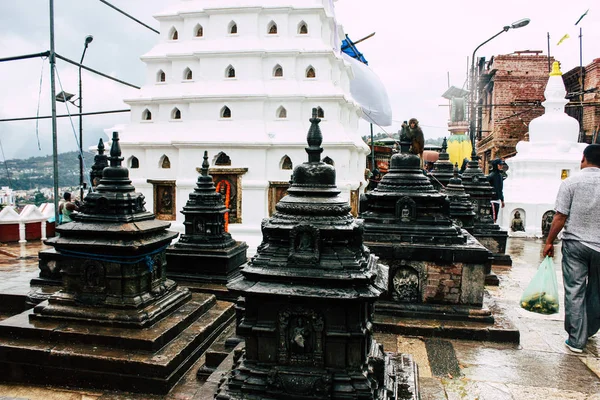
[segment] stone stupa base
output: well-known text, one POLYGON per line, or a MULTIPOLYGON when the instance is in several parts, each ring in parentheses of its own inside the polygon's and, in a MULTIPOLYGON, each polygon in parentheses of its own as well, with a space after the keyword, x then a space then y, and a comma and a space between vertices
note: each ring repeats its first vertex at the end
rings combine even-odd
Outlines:
POLYGON ((180 285, 188 287, 192 291, 213 294, 222 300, 235 301, 238 297, 231 294, 226 287, 227 283, 239 275, 239 267, 247 261, 246 253, 248 248, 245 242, 238 242, 233 246, 222 249, 212 249, 196 248, 192 245, 182 246, 171 246, 167 251, 167 260, 168 266, 167 277, 175 281, 180 285))
MULTIPOLYGON (((32 318, 34 311, 29 310, 0 322, 0 373, 5 381, 53 384, 89 388, 163 394, 168 392, 177 381, 204 352, 221 332, 234 321, 234 305, 228 302, 217 301, 211 294, 192 294, 192 298, 152 325, 144 328, 92 324, 77 320, 70 322, 64 319, 32 318)), ((39 306, 44 307, 48 303, 43 303, 39 306)))
POLYGON ((377 367, 385 369, 386 377, 383 387, 379 387, 373 394, 370 389, 370 385, 363 374, 359 372, 353 374, 343 370, 330 373, 328 377, 323 380, 321 374, 314 374, 308 369, 303 373, 299 374, 297 369, 288 371, 286 367, 278 368, 275 374, 267 367, 262 373, 252 366, 246 369, 245 352, 241 343, 219 366, 206 380, 198 400, 239 400, 247 398, 240 392, 239 380, 248 373, 258 373, 243 389, 247 391, 250 386, 254 386, 253 394, 258 394, 258 398, 266 400, 273 400, 282 398, 307 400, 312 399, 328 399, 333 398, 387 400, 417 400, 421 398, 419 383, 418 365, 414 362, 412 355, 387 353, 383 354, 382 361, 377 367), (353 390, 353 384, 365 379, 363 391, 353 390), (301 384, 307 380, 313 379, 315 383, 307 386, 301 384), (231 373, 234 369, 242 372, 232 379, 231 373), (284 396, 282 390, 289 391, 284 396))
POLYGON ((51 249, 43 250, 38 253, 39 261, 39 267, 40 271, 38 277, 31 279, 30 284, 31 288, 31 292, 27 295, 26 304, 32 307, 48 299, 56 292, 62 289, 62 277, 61 275, 60 260, 64 257, 52 247, 51 249))

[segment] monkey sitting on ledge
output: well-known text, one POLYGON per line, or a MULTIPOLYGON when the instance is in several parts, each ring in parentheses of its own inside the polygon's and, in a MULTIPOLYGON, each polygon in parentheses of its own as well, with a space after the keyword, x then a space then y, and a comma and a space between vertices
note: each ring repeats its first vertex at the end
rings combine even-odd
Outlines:
POLYGON ((418 155, 422 160, 424 148, 424 135, 422 130, 419 126, 419 121, 415 118, 411 118, 407 125, 406 122, 402 124, 402 135, 411 141, 411 146, 409 151, 413 154, 418 155))

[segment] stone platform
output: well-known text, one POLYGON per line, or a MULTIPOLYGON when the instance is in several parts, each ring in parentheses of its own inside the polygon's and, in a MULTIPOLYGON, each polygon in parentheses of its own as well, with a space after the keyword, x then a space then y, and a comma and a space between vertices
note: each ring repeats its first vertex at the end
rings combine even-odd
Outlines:
POLYGON ((54 384, 59 385, 150 393, 167 393, 212 342, 234 320, 234 307, 232 303, 219 301, 212 295, 194 293, 191 300, 147 329, 138 329, 92 325, 80 322, 65 323, 61 321, 30 319, 33 311, 29 310, 0 322, 0 374, 5 381, 54 384))

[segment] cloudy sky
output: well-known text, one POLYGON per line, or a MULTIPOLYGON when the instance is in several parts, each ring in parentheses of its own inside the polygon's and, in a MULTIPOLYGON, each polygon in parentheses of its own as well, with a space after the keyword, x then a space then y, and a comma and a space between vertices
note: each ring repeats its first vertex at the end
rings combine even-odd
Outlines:
MULTIPOLYGON (((600 6, 596 0, 574 0, 567 2, 552 0, 506 0, 494 3, 470 0, 429 0, 411 1, 389 0, 339 0, 336 4, 337 18, 354 41, 375 31, 376 36, 363 43, 359 47, 387 88, 396 122, 392 127, 382 127, 387 133, 396 131, 402 121, 415 116, 421 121, 426 137, 438 137, 447 135, 448 108, 441 94, 451 85, 462 87, 466 79, 468 59, 478 45, 516 20, 530 18, 529 26, 504 33, 480 49, 477 55, 489 57, 498 54, 508 54, 518 50, 543 50, 547 55, 547 31, 551 37, 551 54, 562 62, 563 72, 579 65, 579 27, 583 28, 583 64, 587 64, 600 56, 600 6), (574 22, 589 8, 589 14, 575 27, 574 22), (556 43, 567 32, 571 37, 558 47, 556 43)), ((55 0, 56 52, 77 62, 81 56, 85 36, 93 35, 94 39, 87 51, 84 64, 110 75, 139 86, 143 85, 145 65, 138 59, 157 42, 158 35, 128 19, 97 0, 55 0)), ((0 118, 26 117, 38 115, 50 115, 49 86, 49 68, 47 60, 37 59, 0 63, 3 89, 0 93, 0 118)), ((42 52, 49 48, 48 0, 4 1, 0 2, 0 58, 42 52)), ((17 122, 0 122, 0 137, 4 152, 0 160, 51 154, 51 121, 42 119, 37 127, 35 121, 17 122)), ((121 100, 135 90, 83 71, 84 111, 114 110, 128 108, 121 100)), ((170 0, 108 0, 158 30, 158 23, 151 16, 164 8, 170 0)), ((84 146, 93 145, 106 128, 128 121, 128 113, 84 118, 84 146)), ((66 92, 77 93, 77 68, 60 61, 57 66, 62 87, 66 92)), ((76 149, 73 128, 67 118, 59 121, 59 152, 76 149)), ((67 114, 65 104, 57 103, 58 114, 67 114)), ((368 125, 363 123, 364 134, 368 134, 368 125)), ((74 130, 79 130, 74 119, 74 130)), ((57 92, 62 90, 57 82, 57 92)))

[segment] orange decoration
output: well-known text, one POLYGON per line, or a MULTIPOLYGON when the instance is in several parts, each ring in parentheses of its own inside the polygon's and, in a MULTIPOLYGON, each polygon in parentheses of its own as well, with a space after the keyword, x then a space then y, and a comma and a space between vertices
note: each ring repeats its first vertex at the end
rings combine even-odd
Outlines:
MULTIPOLYGON (((226 192, 224 202, 226 208, 229 209, 230 201, 231 186, 229 182, 227 180, 223 180, 218 183, 216 187, 216 191, 221 194, 220 190, 223 184, 224 185, 226 186, 226 192)), ((229 212, 226 212, 224 216, 225 221, 225 225, 224 226, 225 232, 228 232, 229 220, 229 212)))

